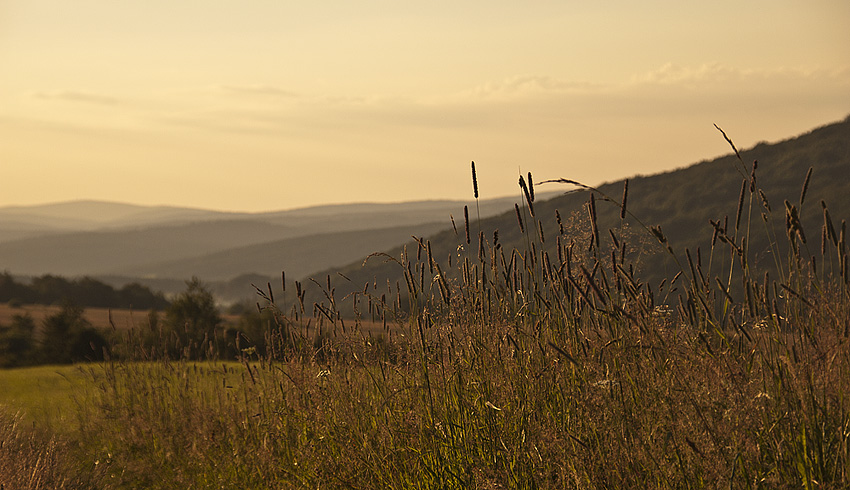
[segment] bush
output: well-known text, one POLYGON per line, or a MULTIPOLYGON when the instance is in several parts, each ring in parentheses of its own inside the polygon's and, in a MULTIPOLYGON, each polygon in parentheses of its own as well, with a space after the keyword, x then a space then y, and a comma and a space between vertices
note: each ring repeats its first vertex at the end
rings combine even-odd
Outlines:
POLYGON ((39 356, 42 362, 47 363, 65 364, 74 362, 100 360, 104 359, 104 350, 108 345, 106 338, 83 317, 83 309, 70 303, 65 303, 60 311, 44 319, 39 352, 39 356))
POLYGON ((34 337, 35 329, 35 325, 34 321, 30 315, 14 315, 11 326, 4 326, 0 325, 0 367, 8 367, 28 365, 35 363, 34 352, 36 346, 34 337))
POLYGON ((193 277, 187 284, 187 289, 174 299, 171 304, 165 312, 167 326, 176 338, 185 355, 191 358, 199 358, 211 352, 216 353, 225 347, 216 343, 216 334, 223 321, 218 311, 213 295, 205 285, 197 278, 193 277))

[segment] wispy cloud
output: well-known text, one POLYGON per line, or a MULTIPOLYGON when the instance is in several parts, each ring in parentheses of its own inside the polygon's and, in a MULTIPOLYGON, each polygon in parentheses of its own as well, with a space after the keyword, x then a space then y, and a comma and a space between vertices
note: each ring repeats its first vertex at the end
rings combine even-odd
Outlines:
POLYGON ((688 86, 711 85, 715 86, 727 84, 760 83, 770 82, 774 85, 780 87, 795 82, 801 82, 827 84, 845 84, 850 83, 850 66, 826 68, 787 67, 768 69, 743 69, 726 66, 718 62, 713 62, 695 66, 682 66, 672 63, 668 63, 656 69, 632 77, 631 84, 646 85, 662 85, 666 86, 675 85, 688 86))
POLYGON ((460 94, 460 97, 489 101, 532 97, 549 94, 573 94, 604 89, 603 85, 585 82, 562 80, 551 76, 531 75, 518 75, 501 81, 489 82, 482 84, 460 94))
POLYGON ((285 89, 277 86, 257 84, 258 85, 220 85, 216 87, 218 90, 231 94, 254 95, 261 96, 268 96, 292 98, 299 98, 303 96, 297 92, 285 89))
MULTIPOLYGON (((361 135, 371 131, 465 130, 486 131, 563 127, 619 118, 678 116, 684 117, 696 113, 716 114, 742 106, 767 111, 779 101, 800 107, 838 100, 844 95, 850 95, 850 69, 740 69, 716 63, 688 66, 666 64, 616 83, 594 83, 542 75, 520 75, 484 83, 451 93, 394 95, 317 93, 297 92, 280 86, 263 84, 216 85, 181 93, 160 104, 147 103, 136 113, 137 117, 168 128, 261 136, 314 139, 319 135, 336 134, 361 135)), ((94 94, 78 92, 51 92, 41 95, 46 98, 99 101, 105 99, 94 94)))
POLYGON ((520 75, 497 81, 490 81, 456 94, 444 97, 444 101, 482 102, 486 103, 581 96, 615 94, 623 94, 654 87, 674 92, 678 89, 688 91, 697 88, 720 92, 730 89, 750 88, 761 91, 770 86, 770 92, 793 91, 802 86, 831 88, 850 87, 850 66, 818 68, 791 67, 768 69, 742 69, 715 62, 691 66, 685 66, 669 63, 652 70, 637 74, 622 82, 605 84, 563 79, 542 75, 520 75))
POLYGON ((115 105, 120 103, 120 99, 110 96, 86 91, 66 90, 56 90, 52 91, 34 91, 29 93, 33 98, 45 100, 59 100, 84 103, 104 105, 115 105))

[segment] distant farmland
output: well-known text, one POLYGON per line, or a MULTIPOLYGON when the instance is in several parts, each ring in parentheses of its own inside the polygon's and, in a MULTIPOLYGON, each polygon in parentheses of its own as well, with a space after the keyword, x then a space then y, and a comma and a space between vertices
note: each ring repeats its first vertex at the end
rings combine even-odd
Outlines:
MULTIPOLYGON (((14 315, 22 315, 29 314, 33 319, 37 327, 41 326, 44 318, 59 312, 62 307, 57 305, 22 305, 18 307, 13 307, 6 304, 0 304, 0 325, 11 325, 14 315)), ((125 330, 133 328, 146 328, 148 324, 148 310, 111 309, 112 322, 117 330, 125 330)), ((84 308, 84 316, 95 328, 109 330, 113 328, 109 321, 110 309, 106 308, 84 308)), ((386 331, 381 321, 371 321, 367 319, 360 322, 360 329, 367 335, 380 335, 386 331)), ((221 316, 226 326, 238 324, 239 316, 223 314, 221 316)), ((333 325, 327 324, 322 328, 333 335, 333 325)), ((347 328, 353 327, 354 321, 346 321, 347 328)), ((164 312, 159 312, 161 321, 164 317, 164 312)), ((390 322, 391 330, 395 331, 395 326, 390 322)), ((340 323, 339 327, 340 333, 343 327, 340 323)))
MULTIPOLYGON (((15 315, 29 314, 40 328, 44 318, 57 313, 63 308, 57 305, 24 305, 17 307, 13 307, 6 304, 0 304, 0 325, 9 325, 15 315)), ((136 327, 147 327, 148 310, 111 309, 112 323, 116 329, 128 329, 136 327)), ((109 319, 111 310, 107 308, 84 308, 84 317, 97 329, 112 329, 109 319)), ((230 315, 222 315, 226 323, 235 323, 238 317, 230 315)), ((165 313, 160 312, 160 318, 165 313)))

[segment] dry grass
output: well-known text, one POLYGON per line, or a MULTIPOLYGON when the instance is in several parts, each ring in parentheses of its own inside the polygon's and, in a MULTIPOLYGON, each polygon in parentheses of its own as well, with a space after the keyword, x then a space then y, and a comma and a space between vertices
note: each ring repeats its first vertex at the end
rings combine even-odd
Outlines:
POLYGON ((26 423, 20 415, 11 413, 0 406, 0 488, 7 489, 34 490, 55 490, 84 488, 86 478, 80 479, 73 477, 75 470, 69 457, 69 446, 56 438, 37 429, 26 423))
POLYGON ((88 469, 88 483, 99 488, 593 488, 846 488, 850 483, 850 300, 844 227, 825 222, 824 241, 816 262, 833 266, 816 268, 802 239, 794 204, 787 204, 787 229, 772 231, 789 242, 772 241, 779 269, 772 280, 752 268, 746 244, 759 193, 754 176, 741 162, 746 180, 734 226, 714 228, 713 246, 704 259, 674 249, 660 229, 640 225, 600 231, 595 220, 595 207, 611 200, 628 216, 626 205, 602 194, 589 201, 587 212, 544 234, 542 218, 531 213, 534 198, 530 175, 524 191, 527 203, 516 211, 528 246, 510 251, 483 240, 463 237, 452 267, 429 254, 427 241, 391 260, 405 272, 406 291, 390 299, 384 289, 367 286, 358 299, 373 315, 394 325, 391 338, 356 323, 343 330, 329 280, 326 301, 313 309, 278 311, 271 296, 267 307, 277 312, 278 326, 269 333, 270 355, 259 358, 248 349, 238 364, 165 359, 151 363, 108 361, 91 372, 94 394, 81 406, 75 444, 58 451, 64 464, 88 469), (675 304, 662 304, 635 272, 647 239, 681 263, 675 304), (709 274, 712 257, 732 257, 709 274))

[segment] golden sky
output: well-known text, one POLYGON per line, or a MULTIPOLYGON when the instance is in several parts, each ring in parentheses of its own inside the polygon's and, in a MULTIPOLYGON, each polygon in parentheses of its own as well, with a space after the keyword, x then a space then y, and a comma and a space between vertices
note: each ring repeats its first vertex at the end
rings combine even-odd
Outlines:
POLYGON ((134 2, 107 0, 0 0, 0 206, 89 199, 247 211, 274 210, 326 203, 472 198, 469 163, 475 159, 482 197, 515 195, 518 172, 533 172, 535 180, 568 178, 591 184, 668 170, 727 153, 730 149, 712 124, 719 124, 740 147, 787 138, 850 115, 850 2, 842 0, 711 2, 601 0, 594 2, 544 1, 314 1, 149 0, 134 2))

